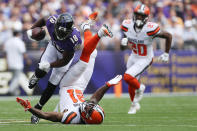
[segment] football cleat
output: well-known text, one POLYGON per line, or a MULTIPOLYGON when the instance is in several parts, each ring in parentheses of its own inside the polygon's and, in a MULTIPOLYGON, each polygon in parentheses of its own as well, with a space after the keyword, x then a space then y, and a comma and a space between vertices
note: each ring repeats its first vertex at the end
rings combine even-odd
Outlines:
POLYGON ((104 25, 99 29, 98 34, 98 35, 100 38, 103 37, 107 36, 111 38, 113 37, 113 34, 109 28, 106 24, 102 24, 104 25))
POLYGON ((86 29, 90 29, 90 26, 94 25, 96 21, 97 15, 98 17, 98 12, 93 12, 93 13, 89 15, 88 20, 86 20, 86 21, 82 23, 80 27, 81 27, 81 30, 85 31, 86 29))
POLYGON ((33 88, 38 84, 39 78, 36 77, 34 73, 33 75, 30 79, 29 82, 29 86, 28 86, 31 90, 33 88))
POLYGON ((128 112, 128 114, 136 114, 137 111, 140 110, 140 104, 138 103, 133 103, 130 108, 128 112))
POLYGON ((18 97, 17 96, 16 101, 20 104, 22 105, 20 106, 23 106, 25 110, 26 111, 30 109, 31 108, 32 108, 30 103, 27 99, 26 101, 18 97))
POLYGON ((41 118, 36 117, 38 116, 32 115, 31 118, 31 123, 34 124, 38 124, 40 119, 41 118))
POLYGON ((96 21, 97 15, 98 17, 98 12, 93 12, 93 13, 89 15, 88 19, 92 21, 96 21))
POLYGON ((109 87, 113 86, 117 84, 121 81, 122 77, 122 75, 117 75, 117 76, 107 82, 106 85, 109 87))

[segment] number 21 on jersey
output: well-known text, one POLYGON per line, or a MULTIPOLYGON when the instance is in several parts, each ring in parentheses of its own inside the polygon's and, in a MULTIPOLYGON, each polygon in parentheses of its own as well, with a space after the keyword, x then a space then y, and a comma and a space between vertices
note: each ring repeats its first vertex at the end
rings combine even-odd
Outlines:
POLYGON ((77 103, 79 101, 84 102, 85 101, 84 98, 83 94, 81 90, 73 89, 68 89, 67 92, 69 95, 73 102, 73 103, 77 103))
POLYGON ((132 42, 129 42, 129 44, 131 44, 132 51, 136 54, 138 54, 140 56, 147 56, 147 46, 144 44, 136 44, 132 42))

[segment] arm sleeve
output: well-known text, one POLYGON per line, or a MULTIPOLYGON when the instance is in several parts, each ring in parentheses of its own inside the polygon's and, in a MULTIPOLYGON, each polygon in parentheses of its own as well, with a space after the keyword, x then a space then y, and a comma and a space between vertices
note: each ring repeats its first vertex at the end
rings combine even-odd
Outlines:
POLYGON ((158 24, 154 23, 152 23, 148 24, 148 25, 147 29, 148 27, 147 34, 149 36, 155 37, 153 36, 155 36, 161 32, 160 27, 158 24))
POLYGON ((72 111, 68 111, 66 112, 65 112, 62 118, 61 123, 64 124, 79 124, 80 122, 80 116, 76 113, 78 112, 72 111))

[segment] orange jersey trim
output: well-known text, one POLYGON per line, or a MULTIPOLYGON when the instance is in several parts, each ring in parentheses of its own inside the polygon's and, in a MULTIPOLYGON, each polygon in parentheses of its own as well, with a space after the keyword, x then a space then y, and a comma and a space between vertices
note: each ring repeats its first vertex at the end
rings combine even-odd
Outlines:
POLYGON ((70 122, 78 115, 74 112, 71 112, 67 117, 64 122, 64 124, 70 124, 70 122))
POLYGON ((160 28, 161 27, 157 27, 154 31, 147 32, 147 35, 152 36, 159 32, 160 28))
POLYGON ((120 29, 121 27, 122 31, 127 32, 128 30, 128 28, 127 28, 122 25, 121 25, 120 29))

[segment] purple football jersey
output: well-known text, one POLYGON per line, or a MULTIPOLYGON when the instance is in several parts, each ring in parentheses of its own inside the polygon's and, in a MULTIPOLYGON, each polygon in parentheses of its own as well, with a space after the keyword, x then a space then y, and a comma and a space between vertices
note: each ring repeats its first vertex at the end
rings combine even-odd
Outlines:
POLYGON ((57 50, 61 52, 66 51, 75 51, 75 49, 77 49, 80 45, 82 42, 80 34, 80 31, 75 27, 74 26, 73 31, 71 35, 66 38, 67 39, 63 41, 57 40, 54 38, 54 32, 55 28, 54 30, 55 23, 57 19, 58 15, 52 15, 54 16, 50 16, 47 21, 46 24, 46 26, 48 30, 49 34, 51 38, 52 43, 56 48, 57 50))

